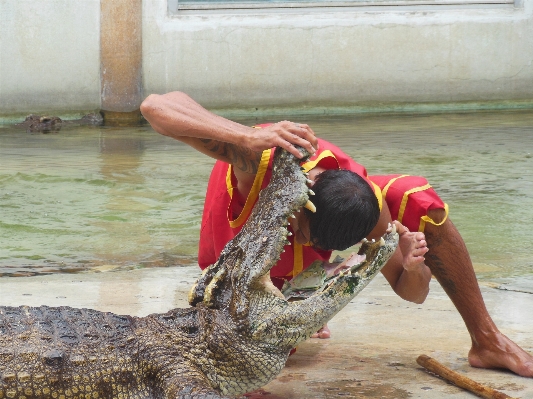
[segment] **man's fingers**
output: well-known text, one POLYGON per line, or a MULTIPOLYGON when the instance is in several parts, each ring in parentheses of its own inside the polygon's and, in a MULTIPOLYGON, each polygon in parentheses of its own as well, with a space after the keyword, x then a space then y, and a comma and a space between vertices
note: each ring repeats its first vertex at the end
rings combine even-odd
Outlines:
POLYGON ((413 257, 422 257, 428 252, 427 248, 416 248, 418 249, 414 249, 411 254, 412 254, 413 257))
POLYGON ((397 233, 401 236, 402 234, 410 232, 408 228, 399 222, 399 221, 396 220, 392 222, 395 224, 397 233))
POLYGON ((276 145, 285 149, 292 154, 298 158, 302 158, 303 154, 294 146, 297 145, 306 149, 311 154, 315 154, 315 149, 311 146, 309 142, 295 136, 293 136, 290 140, 284 139, 280 137, 278 138, 280 139, 276 145))
POLYGON ((298 124, 298 127, 297 127, 302 134, 298 135, 307 142, 304 148, 305 148, 312 154, 314 154, 318 148, 318 141, 313 130, 306 124, 298 124), (311 147, 310 148, 307 144, 308 143, 309 143, 311 147))
POLYGON ((284 132, 282 132, 282 137, 289 142, 294 145, 298 145, 304 148, 313 155, 316 151, 318 146, 318 142, 312 129, 306 124, 302 124, 285 121, 284 120, 283 125, 284 132))
POLYGON ((292 154, 297 158, 299 159, 303 157, 303 153, 302 155, 299 150, 293 145, 289 142, 285 141, 283 141, 276 145, 283 148, 292 154))
POLYGON ((287 121, 282 121, 259 130, 252 136, 254 142, 248 147, 256 151, 259 151, 276 146, 283 148, 298 158, 303 158, 301 152, 297 150, 295 146, 301 147, 305 149, 311 154, 315 153, 318 146, 318 142, 313 132, 309 126, 305 124, 300 124, 287 121))

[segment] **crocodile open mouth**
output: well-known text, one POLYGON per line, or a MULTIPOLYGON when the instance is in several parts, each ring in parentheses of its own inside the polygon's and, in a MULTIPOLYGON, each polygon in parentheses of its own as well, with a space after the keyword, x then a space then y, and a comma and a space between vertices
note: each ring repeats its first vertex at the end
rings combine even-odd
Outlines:
POLYGON ((329 276, 326 272, 321 261, 317 261, 302 273, 291 280, 286 282, 281 291, 285 299, 290 300, 299 300, 307 298, 332 286, 342 277, 348 275, 357 275, 364 278, 376 272, 374 260, 379 260, 379 254, 380 248, 386 245, 390 241, 395 241, 398 237, 395 226, 390 224, 386 234, 378 240, 370 240, 362 239, 360 248, 357 253, 350 256, 347 260, 343 261, 344 265, 335 269, 334 274, 329 276))

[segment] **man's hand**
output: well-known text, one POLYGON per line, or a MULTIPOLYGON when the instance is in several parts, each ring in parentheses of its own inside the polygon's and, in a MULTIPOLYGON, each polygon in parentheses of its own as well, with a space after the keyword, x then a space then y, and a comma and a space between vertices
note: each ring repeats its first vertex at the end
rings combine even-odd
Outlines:
POLYGON ((312 156, 318 148, 318 142, 312 129, 306 124, 295 123, 288 121, 282 121, 260 129, 256 129, 255 133, 247 136, 247 142, 242 144, 254 151, 262 151, 274 147, 282 147, 298 158, 302 158, 303 155, 295 148, 295 145, 305 148, 312 156))
POLYGON ((397 221, 394 221, 399 237, 399 245, 403 258, 402 264, 404 269, 408 271, 416 271, 421 267, 425 266, 424 262, 425 260, 424 256, 428 251, 424 233, 420 232, 410 232, 409 229, 397 221))
POLYGON ((382 270, 382 274, 384 275, 396 294, 405 300, 417 303, 423 303, 429 292, 429 285, 431 278, 431 271, 428 266, 424 264, 424 257, 428 250, 424 233, 420 232, 410 232, 409 229, 397 221, 394 221, 399 236, 399 246, 391 258, 382 270))

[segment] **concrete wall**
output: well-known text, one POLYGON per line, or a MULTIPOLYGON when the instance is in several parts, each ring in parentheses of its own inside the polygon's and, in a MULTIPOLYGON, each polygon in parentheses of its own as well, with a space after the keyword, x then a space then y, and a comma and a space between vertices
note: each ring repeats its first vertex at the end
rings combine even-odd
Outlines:
POLYGON ((94 110, 100 108, 100 51, 99 34, 100 0, 0 0, 0 115, 21 114, 33 112, 51 111, 94 110))
POLYGON ((237 15, 222 11, 168 15, 165 0, 144 0, 144 93, 160 93, 178 89, 188 92, 203 104, 218 108, 231 106, 251 109, 284 105, 372 107, 382 103, 434 103, 470 101, 533 100, 533 0, 524 0, 523 5, 512 5, 360 7, 350 9, 292 10, 253 12, 237 15))
MULTIPOLYGON (((408 104, 473 102, 474 106, 533 106, 533 0, 523 0, 523 4, 368 7, 333 9, 260 10, 241 13, 228 11, 174 12, 177 0, 143 0, 142 80, 144 95, 182 89, 207 106, 213 108, 237 107, 250 111, 270 109, 274 107, 304 107, 320 112, 324 109, 381 109, 384 105, 408 110, 408 104)), ((38 112, 90 111, 101 108, 100 0, 1 0, 0 5, 0 116, 38 112)))

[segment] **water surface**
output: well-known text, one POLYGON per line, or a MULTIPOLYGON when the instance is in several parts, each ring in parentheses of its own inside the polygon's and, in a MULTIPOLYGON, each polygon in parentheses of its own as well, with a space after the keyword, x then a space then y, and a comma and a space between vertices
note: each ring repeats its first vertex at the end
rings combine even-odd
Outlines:
MULTIPOLYGON (((0 125, 0 276, 14 276, 46 273, 195 264, 200 221, 206 185, 213 161, 177 141, 158 135, 148 126, 129 128, 68 126, 55 133, 30 133, 15 127, 0 125)), ((425 175, 450 207, 450 216, 466 240, 480 280, 504 281, 533 288, 533 236, 530 225, 533 215, 533 112, 486 112, 467 114, 408 115, 386 115, 335 117, 286 117, 310 124, 318 135, 337 144, 374 174, 391 173, 425 175)), ((240 121, 247 124, 278 120, 280 117, 240 121)))

